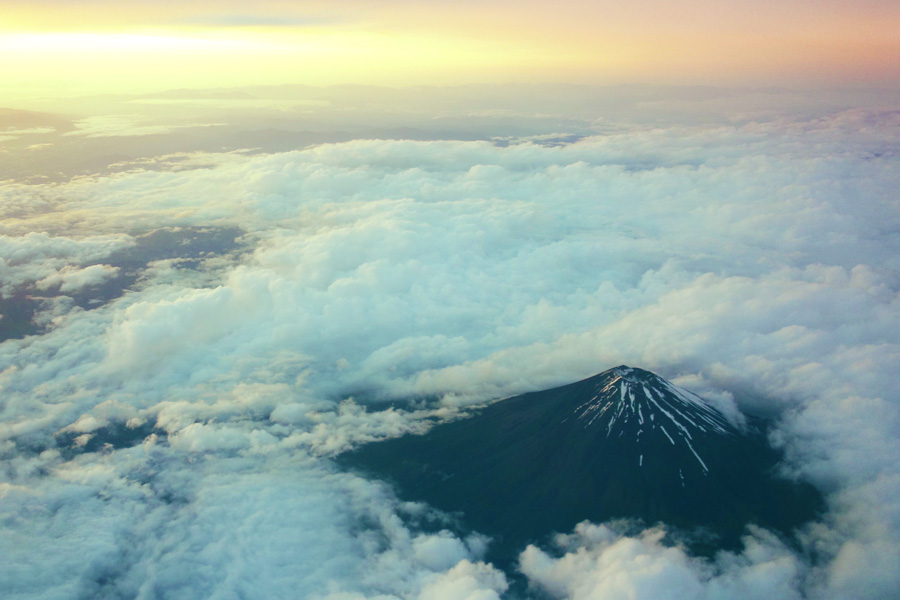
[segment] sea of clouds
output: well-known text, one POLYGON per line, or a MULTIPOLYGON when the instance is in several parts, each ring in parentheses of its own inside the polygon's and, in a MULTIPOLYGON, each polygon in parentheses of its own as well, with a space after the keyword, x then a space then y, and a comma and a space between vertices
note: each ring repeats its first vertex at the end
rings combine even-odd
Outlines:
POLYGON ((0 290, 6 294, 30 285, 46 294, 89 289, 118 273, 103 257, 135 244, 135 235, 163 227, 241 227, 246 252, 208 256, 197 270, 168 259, 152 263, 126 295, 90 311, 60 300, 44 302, 43 334, 0 343, 0 585, 4 598, 306 598, 344 600, 400 598, 489 600, 507 593, 508 576, 483 561, 489 540, 476 532, 451 534, 444 514, 396 498, 387 485, 335 469, 331 456, 367 441, 418 431, 484 401, 574 381, 623 363, 652 370, 724 406, 778 419, 772 441, 786 451, 785 472, 813 483, 827 495, 828 513, 801 533, 795 549, 763 530, 749 528, 745 551, 702 560, 663 544, 659 527, 632 536, 616 524, 582 524, 551 547, 522 549, 521 571, 535 592, 559 599, 672 598, 893 598, 900 587, 900 215, 900 112, 844 111, 823 117, 701 126, 633 128, 565 144, 362 140, 276 154, 200 154, 179 161, 179 170, 138 171, 44 185, 0 184, 0 290), (140 432, 128 443, 95 444, 115 431, 140 432))

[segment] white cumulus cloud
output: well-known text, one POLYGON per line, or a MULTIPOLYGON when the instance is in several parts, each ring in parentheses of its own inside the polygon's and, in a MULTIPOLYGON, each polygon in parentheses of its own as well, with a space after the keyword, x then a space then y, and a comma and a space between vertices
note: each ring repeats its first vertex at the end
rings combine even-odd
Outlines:
POLYGON ((51 332, 0 344, 0 451, 3 457, 0 586, 10 598, 119 597, 497 598, 507 590, 506 576, 484 562, 486 539, 452 531, 452 519, 394 498, 385 486, 337 471, 328 457, 366 441, 420 431, 474 403, 569 382, 622 363, 651 369, 713 399, 721 406, 778 418, 772 441, 786 451, 785 471, 820 486, 830 510, 800 536, 798 551, 759 530, 749 532, 745 550, 705 561, 662 543, 657 529, 629 535, 607 525, 585 525, 561 539, 559 550, 523 548, 522 569, 531 584, 558 598, 888 597, 897 589, 900 551, 900 408, 895 385, 900 362, 900 229, 897 113, 850 111, 815 120, 790 118, 733 125, 625 129, 553 148, 527 142, 502 148, 487 142, 355 141, 272 155, 198 155, 193 170, 135 172, 48 185, 3 184, 0 285, 4 291, 26 284, 82 289, 116 274, 106 256, 135 242, 126 232, 178 226, 240 226, 254 250, 245 256, 219 258, 214 271, 154 267, 124 296, 88 312, 59 304, 51 332))

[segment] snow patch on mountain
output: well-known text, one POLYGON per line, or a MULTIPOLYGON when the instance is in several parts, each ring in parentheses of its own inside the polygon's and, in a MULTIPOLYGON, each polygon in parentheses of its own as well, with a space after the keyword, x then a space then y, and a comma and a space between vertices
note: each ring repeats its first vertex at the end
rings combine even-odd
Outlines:
POLYGON ((606 437, 632 437, 636 443, 641 443, 645 424, 649 419, 649 433, 664 436, 673 447, 683 443, 700 465, 704 474, 709 472, 707 465, 692 443, 695 437, 707 435, 733 435, 737 432, 725 415, 699 397, 649 372, 621 365, 612 370, 612 377, 599 381, 596 391, 590 399, 576 408, 574 414, 577 421, 582 421, 585 428, 590 428, 596 423, 600 426, 605 426, 606 437))

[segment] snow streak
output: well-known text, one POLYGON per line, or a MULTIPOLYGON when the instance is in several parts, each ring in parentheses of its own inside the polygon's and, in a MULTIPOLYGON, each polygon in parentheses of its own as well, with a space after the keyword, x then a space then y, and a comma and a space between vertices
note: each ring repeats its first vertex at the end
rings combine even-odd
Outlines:
MULTIPOLYGON (((590 400, 580 405, 573 413, 586 429, 599 420, 605 427, 607 439, 618 429, 616 438, 627 438, 628 430, 623 427, 630 417, 634 417, 636 423, 635 444, 647 441, 643 426, 647 422, 651 423, 650 432, 658 430, 674 447, 683 443, 695 458, 705 474, 709 469, 692 442, 698 437, 714 434, 731 435, 732 429, 723 415, 700 398, 648 372, 622 367, 613 370, 609 377, 603 380, 590 400), (666 428, 670 423, 674 427, 672 435, 666 428)), ((639 454, 639 466, 643 466, 643 454, 639 454)))

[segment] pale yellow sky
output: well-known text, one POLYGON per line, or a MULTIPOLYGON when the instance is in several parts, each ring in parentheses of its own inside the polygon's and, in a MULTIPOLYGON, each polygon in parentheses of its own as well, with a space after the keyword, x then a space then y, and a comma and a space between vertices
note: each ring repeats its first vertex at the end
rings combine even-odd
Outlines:
POLYGON ((212 87, 290 83, 325 85, 352 83, 395 86, 506 82, 641 83, 735 85, 891 85, 900 80, 900 3, 875 0, 768 1, 728 0, 638 0, 629 4, 580 0, 560 4, 539 0, 447 3, 409 0, 318 2, 263 1, 252 6, 232 1, 160 2, 32 0, 28 2, 0 1, 0 68, 6 81, 0 99, 115 93, 139 93, 181 87, 212 87))

